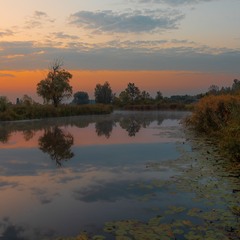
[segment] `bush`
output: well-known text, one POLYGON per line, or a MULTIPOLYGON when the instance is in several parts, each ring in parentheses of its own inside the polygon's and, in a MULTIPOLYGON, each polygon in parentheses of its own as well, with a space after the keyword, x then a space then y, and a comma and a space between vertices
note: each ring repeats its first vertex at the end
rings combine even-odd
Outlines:
POLYGON ((198 102, 194 108, 192 116, 188 119, 187 123, 193 126, 199 131, 208 133, 212 133, 221 130, 229 124, 232 120, 236 114, 236 110, 240 107, 240 98, 235 96, 227 95, 221 95, 219 96, 208 96, 203 98, 198 102))
POLYGON ((220 148, 226 153, 227 153, 235 159, 239 161, 240 159, 240 96, 226 95, 221 95, 217 96, 208 96, 203 98, 197 103, 191 116, 186 120, 186 125, 191 126, 200 133, 203 133, 215 138, 219 144, 220 148))
POLYGON ((37 119, 55 117, 75 116, 79 115, 94 114, 107 114, 112 113, 113 109, 111 105, 98 104, 94 105, 61 105, 57 108, 52 105, 46 105, 34 104, 29 106, 22 104, 18 104, 20 105, 13 105, 9 107, 4 111, 0 112, 0 121, 12 121, 16 120, 37 119))

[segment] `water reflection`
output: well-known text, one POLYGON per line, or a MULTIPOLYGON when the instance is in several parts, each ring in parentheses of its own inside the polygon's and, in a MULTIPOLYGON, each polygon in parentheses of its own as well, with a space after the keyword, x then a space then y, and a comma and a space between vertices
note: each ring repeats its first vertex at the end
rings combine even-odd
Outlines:
POLYGON ((34 136, 35 135, 35 131, 34 131, 30 129, 27 129, 23 131, 23 135, 25 140, 27 141, 31 140, 34 136))
MULTIPOLYGON (((1 200, 0 215, 12 220, 4 222, 0 218, 0 239, 20 240, 24 235, 24 239, 51 239, 51 236, 73 236, 84 230, 95 233, 102 227, 105 222, 115 219, 147 219, 152 212, 148 212, 149 207, 155 207, 161 204, 160 208, 166 209, 171 201, 177 199, 181 201, 181 196, 173 198, 171 194, 175 189, 162 187, 162 181, 168 181, 178 170, 170 164, 161 172, 146 166, 155 166, 154 163, 163 163, 180 156, 176 142, 182 139, 179 129, 178 121, 184 117, 187 113, 173 112, 116 112, 110 115, 100 116, 86 116, 28 121, 0 123, 0 180, 1 200), (55 162, 58 167, 64 165, 64 168, 55 167, 55 162)), ((187 144, 181 144, 185 148, 187 144)))
MULTIPOLYGON (((74 137, 78 145, 86 144, 88 145, 101 143, 106 144, 107 142, 116 143, 114 144, 126 142, 125 135, 121 134, 125 131, 132 140, 128 140, 130 144, 137 136, 141 130, 147 128, 152 124, 156 127, 161 125, 165 119, 176 120, 181 119, 185 113, 179 112, 123 112, 119 111, 109 115, 97 116, 86 116, 63 118, 59 118, 31 121, 7 122, 0 123, 0 143, 2 143, 2 147, 7 146, 6 148, 19 147, 38 147, 41 151, 48 154, 51 159, 55 161, 57 166, 62 166, 62 162, 73 158, 74 154, 71 148, 74 143, 74 137), (107 139, 106 140, 97 138, 103 136, 107 139), (95 132, 91 129, 95 127, 95 132)), ((138 142, 149 141, 149 138, 140 136, 138 142)))
POLYGON ((10 131, 7 130, 9 129, 3 128, 1 126, 0 133, 0 142, 5 143, 7 143, 9 139, 10 135, 10 131))
POLYGON ((33 138, 36 132, 44 130, 44 135, 49 135, 49 132, 55 131, 60 132, 59 130, 52 128, 55 126, 60 128, 63 127, 68 126, 80 128, 87 128, 91 124, 95 124, 95 128, 97 136, 104 136, 109 139, 111 135, 114 128, 119 126, 123 129, 126 130, 129 136, 135 136, 139 132, 141 128, 145 128, 149 126, 152 122, 156 121, 157 125, 161 125, 164 119, 181 119, 184 113, 178 112, 120 112, 120 111, 113 114, 101 116, 84 116, 78 117, 60 118, 31 121, 7 122, 0 122, 0 142, 7 143, 12 133, 17 132, 22 132, 25 140, 28 141, 33 138), (51 129, 46 131, 45 129, 51 129))
POLYGON ((119 124, 120 124, 121 127, 127 131, 129 136, 131 137, 136 135, 136 134, 141 128, 141 122, 133 117, 129 118, 125 118, 121 120, 119 124))
POLYGON ((55 235, 54 231, 49 230, 47 231, 48 230, 30 229, 29 227, 20 225, 17 224, 12 222, 9 218, 2 218, 4 219, 0 220, 0 234, 1 232, 0 239, 3 240, 21 240, 40 239, 53 239, 54 233, 55 235))
POLYGON ((96 122, 95 126, 96 132, 98 136, 103 136, 103 135, 107 138, 109 138, 112 132, 113 128, 115 125, 115 121, 113 120, 105 120, 107 121, 102 121, 96 122))
POLYGON ((8 219, 3 219, 2 223, 1 221, 0 224, 0 229, 2 229, 2 232, 0 238, 2 240, 8 240, 12 239, 17 240, 25 240, 25 238, 21 236, 24 231, 24 230, 21 226, 17 226, 11 223, 10 223, 8 219))
POLYGON ((40 137, 38 141, 39 143, 39 149, 43 151, 45 153, 49 154, 50 158, 55 161, 57 166, 62 166, 62 161, 64 160, 66 161, 70 159, 74 156, 74 154, 71 150, 71 148, 74 142, 73 136, 69 133, 64 133, 64 131, 55 125, 54 127, 51 127, 44 130, 44 135, 40 137))

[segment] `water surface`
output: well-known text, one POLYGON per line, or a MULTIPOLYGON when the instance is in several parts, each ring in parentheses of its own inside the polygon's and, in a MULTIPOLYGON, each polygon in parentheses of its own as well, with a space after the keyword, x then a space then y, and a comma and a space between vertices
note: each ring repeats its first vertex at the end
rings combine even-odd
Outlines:
MULTIPOLYGON (((193 168, 194 160, 189 155, 193 148, 187 141, 180 122, 188 113, 186 112, 116 112, 105 116, 87 116, 6 123, 0 123, 0 189, 1 193, 0 204, 0 239, 52 239, 58 236, 74 236, 85 230, 92 236, 96 234, 104 236, 108 239, 114 239, 116 224, 134 220, 144 224, 157 216, 165 216, 164 224, 169 224, 173 221, 184 220, 184 211, 195 209, 209 211, 213 208, 208 204, 213 200, 206 197, 197 201, 192 201, 198 197, 199 192, 194 191, 194 187, 186 189, 189 184, 189 176, 192 180, 196 175, 184 175, 193 168)), ((177 233, 179 239, 185 239, 189 232, 184 225, 182 231, 177 233)), ((202 219, 191 219, 188 213, 188 218, 196 224, 204 224, 202 219)), ((213 179, 204 177, 201 184, 206 184, 213 179)), ((126 230, 121 229, 123 237, 129 235, 126 230)), ((224 203, 219 201, 219 208, 224 210, 224 203)), ((165 235, 174 240, 175 235, 165 235)), ((132 234, 132 239, 140 239, 132 234)), ((132 222, 127 222, 127 226, 131 226, 132 222)))

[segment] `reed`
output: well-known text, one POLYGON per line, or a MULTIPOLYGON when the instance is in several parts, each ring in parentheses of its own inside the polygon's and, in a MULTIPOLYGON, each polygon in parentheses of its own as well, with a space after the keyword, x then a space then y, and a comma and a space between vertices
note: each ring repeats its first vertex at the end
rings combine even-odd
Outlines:
POLYGON ((192 115, 186 119, 186 125, 192 127, 199 133, 212 137, 219 143, 220 149, 227 153, 236 160, 240 161, 240 95, 223 95, 215 96, 211 95, 203 98, 195 105, 192 115))

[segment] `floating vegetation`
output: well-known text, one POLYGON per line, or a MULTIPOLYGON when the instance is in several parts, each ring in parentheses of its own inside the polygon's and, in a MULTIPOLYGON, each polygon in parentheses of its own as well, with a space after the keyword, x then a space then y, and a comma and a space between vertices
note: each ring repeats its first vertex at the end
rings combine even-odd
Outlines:
POLYGON ((83 240, 114 240, 210 240, 240 240, 240 179, 236 177, 239 174, 238 169, 234 169, 229 162, 225 161, 215 145, 207 139, 195 137, 192 132, 188 131, 185 133, 188 140, 176 143, 176 148, 180 155, 178 159, 169 160, 157 162, 148 162, 144 168, 147 173, 154 173, 155 178, 146 180, 142 179, 137 182, 129 184, 128 189, 139 190, 142 194, 132 196, 133 200, 141 202, 145 206, 150 204, 146 211, 149 211, 151 216, 149 219, 125 219, 106 222, 103 228, 102 234, 87 238, 75 238, 83 240), (165 194, 169 194, 167 199, 176 198, 168 203, 161 201, 165 194), (184 199, 180 201, 179 196, 184 199), (166 171, 168 173, 166 178, 165 176, 166 171))
POLYGON ((53 240, 104 240, 106 239, 105 236, 100 235, 96 235, 92 237, 91 237, 85 232, 82 233, 75 237, 60 237, 53 240))
POLYGON ((230 167, 225 165, 221 156, 211 142, 196 138, 191 137, 191 150, 187 150, 179 143, 177 147, 182 156, 179 159, 157 163, 147 163, 147 171, 160 171, 170 168, 182 173, 173 176, 166 180, 156 179, 150 182, 141 182, 137 187, 153 191, 137 199, 147 201, 152 197, 158 198, 156 189, 167 188, 176 192, 192 193, 194 197, 192 199, 191 205, 177 206, 170 206, 164 210, 159 206, 151 209, 158 214, 147 222, 143 222, 136 220, 131 220, 108 222, 104 227, 105 232, 110 233, 117 239, 146 240, 153 240, 157 239, 166 240, 184 239, 191 240, 215 240, 219 239, 224 240, 231 240, 240 239, 240 223, 238 218, 240 217, 240 202, 239 179, 232 178, 227 176, 229 173, 225 170, 230 167))
POLYGON ((110 233, 117 239, 146 240, 169 239, 167 240, 183 239, 187 239, 191 240, 196 239, 200 240, 204 239, 213 240, 219 239, 223 240, 234 239, 239 239, 239 224, 233 222, 229 225, 223 220, 226 216, 229 221, 229 216, 222 211, 218 211, 214 210, 207 212, 203 212, 202 210, 195 208, 191 209, 186 212, 183 207, 170 207, 170 209, 166 211, 164 216, 160 215, 152 218, 146 223, 141 222, 136 220, 130 220, 110 222, 106 223, 104 230, 105 232, 110 233), (174 218, 170 220, 166 220, 169 218, 169 214, 175 214, 174 218), (185 215, 183 219, 177 214, 183 213, 183 211, 185 215), (192 218, 188 218, 189 215, 192 218))

